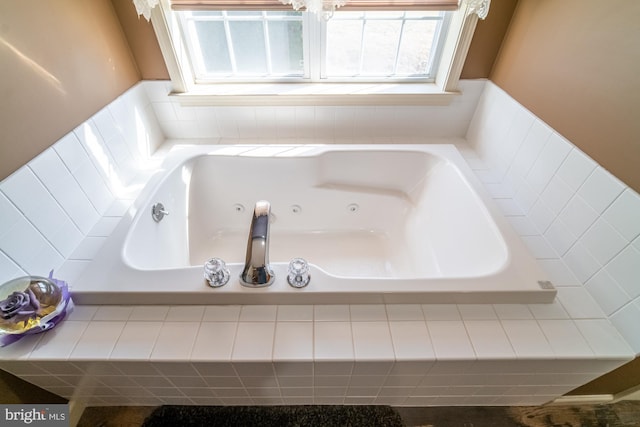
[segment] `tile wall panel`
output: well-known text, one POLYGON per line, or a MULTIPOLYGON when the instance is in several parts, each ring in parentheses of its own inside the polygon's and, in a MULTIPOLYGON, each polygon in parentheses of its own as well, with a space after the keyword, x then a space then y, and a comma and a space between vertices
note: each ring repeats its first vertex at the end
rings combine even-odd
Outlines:
POLYGON ((150 154, 165 140, 143 84, 139 84, 125 93, 0 183, 0 284, 14 277, 30 274, 47 276, 51 269, 58 271, 56 275, 72 281, 100 246, 135 195, 135 182, 146 168, 150 154))
POLYGON ((176 98, 168 96, 170 89, 170 82, 146 82, 145 86, 153 109, 165 135, 170 139, 250 139, 260 143, 281 142, 294 139, 298 141, 331 140, 342 143, 375 142, 392 142, 406 138, 464 137, 484 84, 484 80, 462 80, 460 84, 462 95, 456 98, 447 106, 298 106, 248 107, 236 106, 230 107, 182 106, 176 98))
POLYGON ((640 335, 634 325, 640 324, 640 250, 640 196, 522 106, 491 82, 487 83, 466 136, 468 143, 474 151, 469 162, 527 245, 559 289, 559 299, 571 318, 596 318, 604 314, 632 346, 636 353, 640 353, 640 335))

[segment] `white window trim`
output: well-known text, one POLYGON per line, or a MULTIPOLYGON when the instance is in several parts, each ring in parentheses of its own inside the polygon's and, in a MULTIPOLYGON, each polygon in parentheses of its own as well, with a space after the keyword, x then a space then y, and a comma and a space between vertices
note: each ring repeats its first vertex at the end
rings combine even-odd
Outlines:
POLYGON ((243 105, 288 105, 292 106, 321 105, 448 105, 459 92, 458 83, 479 16, 485 17, 490 0, 462 0, 459 8, 452 16, 434 83, 227 83, 204 85, 195 85, 190 77, 192 75, 187 57, 187 50, 180 37, 172 37, 171 34, 179 34, 180 30, 176 17, 172 14, 169 0, 160 0, 159 5, 152 10, 152 22, 172 83, 172 94, 184 105, 243 105))

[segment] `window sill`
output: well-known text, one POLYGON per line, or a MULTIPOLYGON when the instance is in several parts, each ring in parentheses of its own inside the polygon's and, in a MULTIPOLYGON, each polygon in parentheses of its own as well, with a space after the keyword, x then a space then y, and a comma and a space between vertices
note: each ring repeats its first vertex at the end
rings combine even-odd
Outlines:
POLYGON ((228 105, 254 106, 275 105, 299 106, 312 105, 318 106, 339 105, 351 106, 368 105, 448 105, 459 92, 447 92, 437 85, 432 83, 303 83, 238 84, 225 83, 198 87, 186 92, 170 94, 183 105, 188 106, 215 106, 228 105))

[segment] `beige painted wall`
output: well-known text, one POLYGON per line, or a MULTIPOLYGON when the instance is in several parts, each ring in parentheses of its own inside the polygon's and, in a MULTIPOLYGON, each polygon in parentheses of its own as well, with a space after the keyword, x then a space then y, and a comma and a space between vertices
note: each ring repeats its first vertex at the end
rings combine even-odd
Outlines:
POLYGON ((507 30, 518 0, 491 0, 489 12, 486 18, 478 21, 474 34, 461 75, 461 79, 468 79, 487 78, 489 76, 507 30))
POLYGON ((132 0, 111 0, 133 55, 140 71, 142 80, 169 80, 170 78, 155 35, 152 24, 142 17, 138 16, 132 0))
POLYGON ((109 0, 28 0, 12 1, 0 1, 0 125, 0 180, 16 170, 110 102, 140 80, 139 74, 113 7, 109 0))
POLYGON ((514 98, 636 191, 640 191, 640 51, 640 0, 519 0, 508 32, 490 78, 514 98))

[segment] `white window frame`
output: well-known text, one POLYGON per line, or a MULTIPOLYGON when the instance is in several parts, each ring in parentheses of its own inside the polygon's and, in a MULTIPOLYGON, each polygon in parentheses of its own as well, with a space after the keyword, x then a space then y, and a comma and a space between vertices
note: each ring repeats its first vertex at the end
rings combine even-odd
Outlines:
POLYGON ((170 0, 160 0, 159 5, 152 10, 152 22, 172 83, 172 95, 176 96, 183 105, 384 105, 448 105, 459 92, 458 83, 479 15, 486 16, 489 0, 462 0, 458 10, 453 12, 442 50, 434 83, 370 83, 343 82, 335 83, 223 83, 198 85, 194 81, 187 50, 180 36, 180 27, 176 16, 171 9, 170 0))

